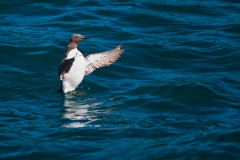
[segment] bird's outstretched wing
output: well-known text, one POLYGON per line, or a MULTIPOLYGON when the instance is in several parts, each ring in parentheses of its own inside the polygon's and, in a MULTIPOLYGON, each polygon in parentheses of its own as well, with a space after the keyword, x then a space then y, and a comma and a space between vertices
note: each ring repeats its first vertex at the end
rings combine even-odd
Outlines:
POLYGON ((72 58, 63 60, 59 65, 58 70, 58 75, 60 76, 60 80, 62 80, 64 78, 64 74, 69 72, 70 69, 75 59, 75 57, 72 58))
POLYGON ((89 55, 85 58, 86 62, 85 71, 85 75, 87 75, 91 73, 98 68, 105 66, 108 66, 117 60, 123 52, 122 45, 119 45, 119 46, 112 50, 99 53, 91 54, 89 55))

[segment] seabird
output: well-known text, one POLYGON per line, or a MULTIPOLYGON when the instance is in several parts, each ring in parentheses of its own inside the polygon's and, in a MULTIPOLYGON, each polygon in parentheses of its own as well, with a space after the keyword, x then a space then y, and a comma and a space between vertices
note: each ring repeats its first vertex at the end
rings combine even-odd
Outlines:
POLYGON ((98 68, 105 66, 108 66, 114 62, 119 58, 123 51, 121 44, 114 49, 107 51, 93 54, 89 54, 85 59, 81 52, 77 49, 78 42, 85 39, 90 39, 79 34, 73 34, 70 38, 66 51, 60 64, 59 65, 58 70, 58 74, 60 78, 61 83, 61 87, 60 90, 61 90, 65 93, 71 92, 71 91, 75 90, 77 86, 81 83, 85 75, 87 75, 91 73, 98 68))

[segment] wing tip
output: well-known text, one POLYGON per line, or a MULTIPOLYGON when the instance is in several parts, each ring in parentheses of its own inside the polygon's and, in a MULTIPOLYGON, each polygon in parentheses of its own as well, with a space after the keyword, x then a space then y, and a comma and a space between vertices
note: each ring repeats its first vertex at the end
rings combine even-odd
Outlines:
POLYGON ((115 48, 118 50, 120 50, 120 51, 119 55, 123 53, 124 52, 123 45, 124 47, 123 43, 123 42, 115 48))
POLYGON ((118 47, 116 47, 122 49, 124 45, 123 46, 123 42, 121 42, 119 46, 118 44, 118 47))

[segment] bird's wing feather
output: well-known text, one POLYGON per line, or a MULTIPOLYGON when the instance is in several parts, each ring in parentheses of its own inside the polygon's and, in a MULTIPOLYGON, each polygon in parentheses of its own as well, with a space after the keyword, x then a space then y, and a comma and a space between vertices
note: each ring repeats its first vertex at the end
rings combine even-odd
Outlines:
POLYGON ((105 66, 107 66, 111 64, 117 60, 123 52, 122 45, 119 45, 119 46, 112 50, 99 53, 92 54, 88 55, 85 59, 86 60, 85 71, 85 75, 87 75, 91 73, 98 68, 105 66))
POLYGON ((60 64, 58 68, 58 75, 60 76, 60 80, 62 80, 64 77, 65 73, 68 73, 75 59, 75 57, 68 59, 64 59, 60 64))

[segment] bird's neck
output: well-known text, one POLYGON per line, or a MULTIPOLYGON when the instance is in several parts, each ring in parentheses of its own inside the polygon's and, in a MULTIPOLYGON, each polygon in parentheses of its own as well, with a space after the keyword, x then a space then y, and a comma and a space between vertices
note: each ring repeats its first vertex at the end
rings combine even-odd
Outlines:
POLYGON ((67 47, 68 48, 77 48, 77 43, 75 42, 69 41, 69 43, 67 47))
POLYGON ((69 41, 69 43, 67 47, 66 51, 63 57, 63 60, 67 57, 69 52, 73 49, 77 48, 77 43, 75 42, 69 41))

